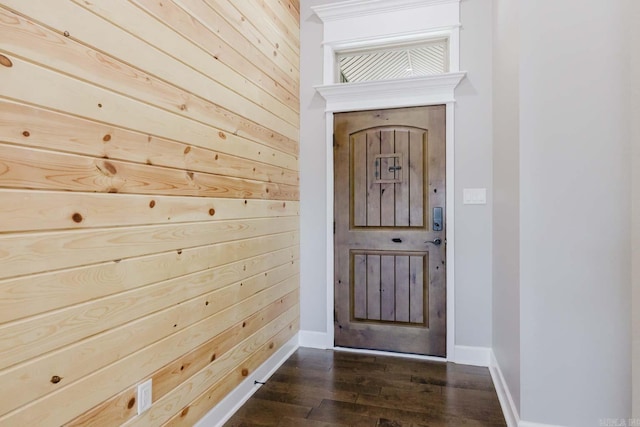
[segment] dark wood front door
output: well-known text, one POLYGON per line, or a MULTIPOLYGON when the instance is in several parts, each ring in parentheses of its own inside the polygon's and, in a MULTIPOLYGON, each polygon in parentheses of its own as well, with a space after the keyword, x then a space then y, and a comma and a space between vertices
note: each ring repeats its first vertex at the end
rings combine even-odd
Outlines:
POLYGON ((341 113, 335 115, 334 139, 335 205, 335 345, 339 346, 438 356, 446 356, 446 320, 445 199, 445 106, 432 106, 387 110, 341 113))

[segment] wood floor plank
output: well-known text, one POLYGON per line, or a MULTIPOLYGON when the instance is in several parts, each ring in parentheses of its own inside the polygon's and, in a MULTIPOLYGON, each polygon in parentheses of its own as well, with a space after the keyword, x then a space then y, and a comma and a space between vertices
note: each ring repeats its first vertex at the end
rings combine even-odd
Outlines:
POLYGON ((293 385, 289 383, 278 382, 274 381, 269 387, 264 387, 257 391, 254 396, 259 399, 267 400, 304 406, 319 406, 323 399, 328 399, 354 403, 358 397, 357 393, 348 391, 334 390, 328 388, 309 386, 298 384, 293 385))
POLYGON ((340 426, 385 427, 506 426, 496 393, 487 369, 454 364, 334 351, 300 348, 285 362, 267 382, 225 426, 270 426, 335 427, 340 426), (287 406, 311 408, 307 415, 295 417, 279 412, 278 417, 274 418, 274 408, 288 408, 287 406), (256 408, 270 408, 262 414, 256 408))
POLYGON ((300 377, 298 372, 293 371, 286 367, 281 367, 273 377, 276 381, 288 381, 294 383, 301 383, 317 387, 331 387, 337 390, 350 391, 360 394, 378 395, 380 391, 380 387, 375 387, 366 385, 362 385, 339 381, 335 381, 328 372, 320 371, 306 371, 304 378, 300 377))
MULTIPOLYGON (((391 420, 398 422, 424 423, 430 426, 486 426, 486 424, 480 421, 440 413, 437 408, 429 412, 417 412, 408 410, 393 408, 387 408, 370 405, 355 404, 328 400, 324 400, 322 404, 317 408, 313 409, 309 416, 310 419, 320 420, 363 419, 374 419, 377 423, 380 419, 391 420)), ((397 405, 402 405, 398 401, 397 405)))
POLYGON ((341 372, 339 373, 333 372, 334 377, 343 382, 373 389, 380 390, 385 387, 392 387, 401 390, 410 390, 416 392, 421 392, 426 389, 442 389, 437 385, 420 383, 411 381, 412 376, 408 374, 399 374, 387 372, 376 372, 375 375, 363 375, 355 373, 341 372))
MULTIPOLYGON (((308 407, 260 399, 253 399, 238 412, 238 418, 244 421, 254 422, 259 425, 272 424, 277 424, 281 416, 290 416, 304 418, 308 415, 312 408, 308 407)), ((235 425, 233 421, 229 426, 235 425)))
POLYGON ((279 421, 278 427, 297 427, 301 426, 312 427, 348 427, 348 425, 340 423, 340 424, 319 421, 315 421, 307 419, 286 417, 279 421))
POLYGON ((462 388, 484 390, 493 390, 493 385, 490 378, 480 378, 465 376, 454 377, 435 373, 426 373, 421 375, 412 376, 411 381, 421 384, 428 384, 441 386, 462 388))
POLYGON ((484 367, 457 364, 453 363, 448 363, 434 362, 425 365, 424 361, 416 360, 408 360, 400 358, 391 357, 387 363, 389 371, 415 374, 427 370, 430 372, 444 372, 452 374, 465 374, 476 375, 486 377, 490 377, 489 369, 484 367))
POLYGON ((284 363, 284 365, 294 368, 303 369, 309 369, 323 371, 327 371, 331 369, 333 365, 330 361, 323 360, 303 359, 297 359, 291 358, 284 363))
POLYGON ((377 418, 369 416, 364 406, 360 405, 329 400, 323 400, 322 404, 318 407, 313 409, 308 418, 319 421, 338 422, 342 422, 354 427, 373 427, 377 426, 377 418))

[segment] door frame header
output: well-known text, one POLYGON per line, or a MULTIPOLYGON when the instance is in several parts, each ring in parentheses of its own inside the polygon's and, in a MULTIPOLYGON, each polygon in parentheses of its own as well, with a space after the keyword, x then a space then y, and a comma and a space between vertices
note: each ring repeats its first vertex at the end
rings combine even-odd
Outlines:
POLYGON ((326 101, 326 112, 337 112, 418 106, 445 104, 455 102, 454 90, 467 73, 463 72, 453 72, 439 75, 393 80, 355 83, 342 83, 314 86, 326 101))
POLYGON ((323 86, 339 82, 336 53, 345 50, 381 47, 399 43, 420 41, 444 37, 449 40, 448 65, 447 69, 451 72, 459 71, 459 55, 460 7, 459 0, 353 0, 312 7, 312 9, 323 22, 323 45, 324 49, 323 86))

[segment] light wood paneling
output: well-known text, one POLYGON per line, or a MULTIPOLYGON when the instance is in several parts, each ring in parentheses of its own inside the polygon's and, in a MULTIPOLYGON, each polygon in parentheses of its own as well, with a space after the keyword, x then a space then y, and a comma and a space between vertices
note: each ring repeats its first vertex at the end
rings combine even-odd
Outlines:
MULTIPOLYGON (((168 421, 171 417, 179 412, 192 401, 197 400, 198 396, 213 387, 225 377, 224 372, 238 371, 242 377, 247 377, 249 372, 245 365, 248 359, 247 355, 258 354, 266 350, 270 353, 275 352, 276 348, 282 345, 293 335, 292 331, 294 326, 297 327, 298 311, 294 308, 285 313, 281 318, 270 323, 257 333, 240 343, 231 351, 216 359, 212 365, 202 370, 177 387, 170 395, 166 395, 148 411, 126 423, 125 426, 144 426, 168 421)), ((266 354, 262 359, 263 361, 271 354, 266 354)))
MULTIPOLYGON (((79 80, 71 79, 64 75, 13 57, 11 70, 16 70, 7 80, 8 84, 3 89, 3 94, 10 98, 19 99, 34 97, 34 101, 47 108, 66 111, 75 115, 110 123, 118 123, 123 127, 143 132, 147 130, 149 134, 184 142, 205 148, 211 148, 226 152, 230 151, 231 139, 228 135, 214 127, 192 120, 186 120, 181 116, 90 84, 79 80), (51 96, 50 92, 52 87, 65 93, 64 97, 51 96), (124 110, 128 113, 123 115, 124 110)), ((243 151, 228 154, 236 154, 243 158, 247 155, 243 151)), ((257 151, 261 151, 261 145, 256 145, 257 151)))
POLYGON ((218 134, 225 142, 228 138, 232 144, 223 148, 232 155, 215 150, 178 142, 74 117, 7 101, 0 99, 0 108, 3 113, 0 117, 0 128, 4 142, 31 147, 61 151, 101 158, 128 161, 136 163, 169 167, 263 181, 297 185, 299 181, 296 157, 281 152, 254 144, 223 133, 218 134))
POLYGON ((125 259, 118 262, 112 261, 50 272, 28 275, 0 281, 0 292, 4 296, 0 301, 0 323, 11 321, 52 310, 135 289, 147 285, 213 268, 217 266, 293 246, 298 245, 298 235, 294 232, 286 233, 192 248, 176 251, 166 252, 125 259))
MULTIPOLYGON (((153 331, 154 327, 161 330, 164 326, 173 333, 184 329, 213 313, 220 311, 253 295, 258 287, 271 287, 281 279, 291 285, 292 270, 297 267, 297 263, 269 270, 268 278, 260 274, 232 284, 218 290, 213 287, 202 296, 190 299, 178 306, 173 306, 160 310, 161 314, 155 314, 151 309, 141 315, 149 315, 148 319, 136 322, 137 331, 145 330, 149 333, 135 342, 116 341, 116 337, 110 330, 98 338, 93 338, 38 357, 37 360, 26 362, 0 375, 5 386, 0 393, 1 399, 0 406, 4 412, 16 405, 23 404, 73 383, 94 371, 117 361, 114 355, 139 350, 152 343, 154 338, 158 338, 159 331, 153 331), (100 355, 88 355, 88 351, 95 348, 102 342, 110 342, 110 351, 100 355), (48 380, 54 375, 58 375, 63 379, 55 385, 48 380), (25 384, 29 387, 16 388, 15 385, 25 384), (165 320, 153 325, 159 319, 165 320)), ((109 328, 118 320, 114 317, 125 318, 128 306, 121 312, 112 308, 111 319, 107 315, 104 322, 109 328)), ((118 334, 125 334, 132 329, 127 323, 118 327, 118 334)), ((90 318, 81 318, 85 324, 92 323, 90 318)), ((104 327, 95 325, 93 329, 98 331, 104 327)), ((64 337, 62 329, 57 338, 64 337)), ((177 291, 184 290, 186 286, 180 286, 177 291)), ((55 328, 51 328, 55 334, 55 328)))
POLYGON ((245 219, 273 217, 296 216, 299 211, 299 201, 280 201, 253 199, 231 199, 204 197, 179 197, 85 193, 75 192, 4 190, 0 189, 0 198, 3 202, 3 210, 8 216, 0 225, 0 232, 32 231, 41 230, 91 228, 100 227, 191 222, 202 222, 216 220, 245 219), (122 212, 128 213, 124 218, 122 212))
MULTIPOLYGON (((0 36, 6 41, 6 51, 22 57, 27 57, 39 64, 64 73, 72 74, 78 78, 95 82, 118 93, 122 93, 172 112, 203 122, 213 124, 223 130, 234 132, 265 143, 295 150, 296 142, 254 123, 247 119, 241 118, 213 103, 193 95, 104 54, 88 52, 86 46, 35 23, 28 21, 9 11, 0 10, 0 28, 0 36), (48 46, 46 50, 41 49, 43 45, 48 46), (118 70, 117 74, 112 72, 118 70)), ((273 102, 263 102, 265 108, 284 111, 282 104, 273 102)), ((292 111, 287 117, 291 120, 290 116, 294 118, 296 113, 292 111)))
POLYGON ((293 331, 299 327, 297 320, 288 325, 266 342, 250 356, 243 361, 240 365, 205 391, 177 414, 167 421, 166 426, 177 426, 192 425, 205 414, 211 402, 218 402, 237 385, 253 372, 269 357, 275 352, 277 348, 288 341, 293 335, 293 331))
MULTIPOLYGON (((227 43, 201 21, 190 19, 190 15, 173 2, 165 2, 161 3, 151 0, 138 0, 136 3, 152 14, 168 24, 172 25, 174 29, 179 29, 184 37, 188 38, 205 50, 211 53, 219 61, 234 69, 260 87, 266 87, 278 94, 277 98, 294 111, 299 111, 299 102, 296 86, 292 85, 288 88, 277 83, 279 73, 273 73, 274 78, 268 74, 268 68, 264 71, 245 57, 232 46, 227 43)), ((261 59, 260 64, 267 65, 267 60, 261 59)), ((282 80, 287 81, 286 77, 282 80)))
POLYGON ((258 1, 236 0, 228 0, 245 18, 244 24, 249 23, 246 27, 247 32, 253 35, 257 38, 267 42, 268 46, 273 49, 273 56, 283 56, 286 60, 294 69, 298 69, 299 41, 297 37, 293 37, 288 33, 288 29, 280 20, 276 18, 271 9, 262 2, 258 1), (258 15, 263 15, 268 16, 268 20, 267 24, 257 28, 250 23, 256 20, 258 15))
POLYGON ((270 58, 285 72, 291 74, 296 74, 298 67, 298 61, 286 55, 280 50, 280 46, 276 46, 278 35, 275 35, 272 39, 262 34, 263 28, 269 25, 268 20, 261 26, 255 26, 250 17, 244 15, 254 15, 255 5, 249 5, 249 8, 244 8, 243 2, 232 2, 228 0, 204 0, 211 8, 219 12, 229 24, 238 28, 243 36, 252 44, 258 47, 261 52, 266 56, 270 58))
POLYGON ((299 199, 297 186, 286 184, 272 183, 184 170, 131 163, 107 159, 98 159, 89 157, 24 148, 0 143, 0 174, 2 178, 0 187, 9 188, 27 188, 44 190, 91 191, 109 193, 121 193, 167 195, 184 195, 206 197, 219 197, 288 200, 299 199))
POLYGON ((292 26, 293 30, 292 31, 294 37, 298 36, 298 42, 297 46, 299 49, 299 35, 295 28, 299 28, 300 21, 300 17, 299 10, 294 6, 292 2, 284 0, 276 0, 275 2, 271 1, 265 3, 274 10, 277 19, 284 20, 293 20, 287 24, 292 26), (288 16, 283 12, 286 12, 290 15, 288 16))
POLYGON ((127 227, 37 233, 0 235, 0 260, 3 264, 0 279, 108 261, 118 262, 122 259, 173 250, 180 256, 184 248, 194 247, 281 232, 297 230, 299 221, 294 217, 283 218, 240 220, 213 222, 206 225, 195 223, 168 225, 127 227))
POLYGON ((283 12, 291 10, 281 1, 259 0, 251 0, 251 3, 259 5, 262 9, 271 19, 272 26, 275 28, 277 33, 284 36, 286 41, 290 44, 295 52, 299 54, 300 40, 298 28, 299 28, 299 15, 288 14, 283 12))
POLYGON ((263 49, 261 43, 255 44, 245 37, 240 27, 236 25, 228 15, 226 20, 223 7, 219 6, 213 7, 216 3, 194 0, 174 0, 174 2, 198 19, 213 32, 220 36, 220 38, 243 54, 249 57, 251 61, 276 79, 277 83, 284 86, 290 93, 299 94, 299 79, 298 74, 294 72, 292 67, 287 67, 287 64, 272 61, 272 52, 263 49))
POLYGON ((0 427, 22 425, 192 425, 299 330, 299 324, 299 3, 294 0, 92 0, 5 0, 0 7, 0 54, 7 58, 0 66, 0 204, 0 383, 0 427), (136 415, 136 385, 149 378, 153 379, 153 405, 146 413, 136 415))
MULTIPOLYGON (((47 313, 37 317, 17 322, 8 323, 0 327, 0 363, 7 367, 17 360, 23 360, 70 344, 86 336, 93 335, 118 326, 177 304, 191 305, 185 302, 204 294, 213 292, 238 280, 243 280, 264 270, 267 275, 274 263, 289 261, 292 256, 291 251, 287 250, 261 256, 256 260, 243 261, 152 285, 147 287, 47 313)), ((225 294, 218 293, 213 296, 207 295, 208 299, 214 299, 206 310, 219 309, 218 304, 224 301, 225 294)), ((237 291, 243 294, 260 291, 249 283, 239 282, 237 291)), ((286 265, 285 273, 291 274, 297 263, 293 262, 286 265)), ((280 274, 280 270, 276 270, 274 274, 280 274)), ((263 273, 258 277, 266 277, 263 273)), ((230 292, 235 289, 225 289, 230 292)), ((8 389, 8 393, 15 393, 8 389)))
MULTIPOLYGON (((250 99, 245 98, 252 96, 252 87, 246 85, 246 80, 229 70, 220 70, 217 74, 211 71, 219 66, 219 62, 191 44, 178 38, 174 32, 162 30, 154 24, 151 31, 132 18, 140 18, 148 25, 152 25, 152 21, 139 14, 140 10, 130 5, 124 0, 81 2, 82 7, 69 2, 40 0, 25 2, 18 0, 7 0, 2 3, 20 13, 28 16, 39 22, 73 38, 89 45, 99 51, 109 52, 123 61, 159 77, 168 82, 179 84, 190 93, 220 102, 221 106, 262 124, 271 124, 275 130, 283 130, 292 134, 296 138, 296 126, 280 117, 271 111, 276 111, 282 115, 286 114, 287 110, 267 110, 260 104, 265 101, 258 98, 250 99), (119 26, 134 31, 147 31, 143 34, 137 34, 141 39, 123 30, 119 26), (175 58, 162 51, 163 46, 165 50, 171 46, 171 53, 179 58, 175 58), (242 96, 236 92, 229 87, 235 88, 242 96), (222 82, 226 78, 234 80, 222 82), (91 8, 91 12, 82 8, 91 8), (103 37, 106 32, 110 37, 103 37)), ((295 116, 290 120, 295 121, 295 116)))
MULTIPOLYGON (((153 375, 153 395, 157 398, 162 397, 187 378, 194 374, 222 355, 240 339, 244 339, 254 333, 267 322, 271 321, 285 310, 295 306, 299 297, 298 292, 292 292, 249 317, 239 322, 194 350, 157 371, 153 375)), ((129 402, 136 397, 136 388, 132 387, 106 401, 69 423, 70 426, 96 425, 113 423, 118 424, 123 423, 136 415, 136 410, 134 406, 129 407, 129 402)))
MULTIPOLYGON (((295 289, 297 281, 293 280, 282 284, 269 293, 265 292, 220 312, 177 333, 171 335, 117 361, 105 369, 99 370, 63 388, 14 411, 0 418, 0 426, 33 425, 58 425, 81 414, 84 407, 93 407, 121 390, 150 376, 153 372, 206 341, 205 337, 217 335, 232 325, 238 318, 245 317, 265 306, 295 289), (48 410, 55 406, 56 411, 48 410)), ((164 398, 180 397, 181 390, 177 388, 164 398)), ((156 324, 156 328, 171 328, 169 324, 163 325, 156 324)), ((217 372, 219 366, 211 366, 207 370, 217 372)), ((101 348, 94 348, 95 353, 101 348)), ((179 387, 185 387, 183 382, 179 387)))

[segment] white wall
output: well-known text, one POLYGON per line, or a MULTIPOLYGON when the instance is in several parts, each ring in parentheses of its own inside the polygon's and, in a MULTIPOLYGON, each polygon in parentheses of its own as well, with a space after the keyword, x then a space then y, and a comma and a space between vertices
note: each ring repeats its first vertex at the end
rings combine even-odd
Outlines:
POLYGON ((322 84, 323 62, 322 35, 322 21, 311 11, 310 6, 328 3, 322 0, 302 0, 301 5, 301 21, 300 100, 301 104, 300 131, 300 165, 301 175, 300 179, 301 261, 301 331, 326 332, 327 314, 326 302, 327 276, 326 267, 327 263, 326 230, 327 219, 326 196, 327 177, 326 170, 327 149, 325 142, 325 101, 315 90, 313 86, 322 84))
POLYGON ((623 1, 584 0, 579 3, 552 0, 520 1, 520 88, 521 330, 521 418, 528 421, 573 426, 598 426, 600 418, 627 418, 630 414, 630 221, 630 170, 626 92, 624 72, 629 53, 623 49, 623 1))
MULTIPOLYGON (((456 121, 455 177, 456 187, 456 257, 455 261, 456 287, 456 341, 457 345, 489 347, 491 343, 491 211, 490 204, 482 206, 466 206, 461 204, 463 187, 486 187, 491 198, 492 173, 491 168, 491 11, 482 0, 463 0, 461 4, 463 25, 461 33, 461 69, 469 72, 468 77, 457 90, 456 121)), ((327 284, 325 231, 327 218, 325 203, 326 179, 325 162, 327 156, 324 135, 324 103, 311 86, 322 84, 322 24, 309 7, 333 2, 326 0, 301 0, 301 7, 301 249, 301 327, 303 331, 326 332, 326 288, 327 284)))
MULTIPOLYGON (((575 3, 546 0, 517 2, 498 0, 492 4, 481 0, 461 0, 461 69, 470 73, 456 92, 456 297, 456 344, 493 347, 523 420, 567 426, 597 426, 602 418, 627 418, 631 411, 630 284, 631 276, 631 152, 628 142, 631 121, 630 94, 635 93, 633 118, 639 117, 637 78, 633 81, 635 92, 628 90, 625 70, 632 51, 637 70, 638 52, 623 43, 623 15, 635 29, 637 21, 622 9, 624 4, 639 8, 632 0, 584 0, 578 8, 575 3), (490 203, 485 206, 461 205, 461 192, 464 187, 487 187, 490 203)), ((311 87, 322 82, 322 25, 309 8, 328 0, 301 0, 301 148, 302 330, 326 332, 326 214, 326 184, 323 101, 311 87)), ((640 152, 636 146, 634 176, 637 183, 640 166, 640 152)), ((640 235, 640 219, 635 215, 633 229, 637 245, 640 235)), ((633 360, 640 364, 640 333, 635 334, 638 352, 633 360)), ((640 211, 640 185, 632 189, 640 211)), ((640 133, 637 123, 633 129, 637 138, 640 133)), ((640 248, 636 245, 635 260, 640 256, 640 248)))
POLYGON ((491 109, 492 87, 492 13, 491 2, 475 0, 463 0, 461 4, 460 69, 468 73, 456 90, 455 129, 455 238, 456 345, 491 347, 491 240, 492 220, 491 205, 493 196, 492 185, 492 113, 491 109), (462 205, 462 189, 476 187, 487 188, 487 205, 462 205))
POLYGON ((631 61, 629 73, 630 79, 630 102, 632 142, 632 229, 632 266, 633 272, 632 283, 633 295, 632 299, 633 351, 633 375, 632 379, 633 389, 632 416, 640 419, 640 119, 640 81, 637 77, 640 73, 640 28, 637 24, 640 20, 640 2, 633 0, 629 0, 630 10, 627 16, 627 26, 631 61))
POLYGON ((519 240, 520 236, 519 187, 519 46, 518 2, 511 0, 493 0, 493 185, 494 191, 493 208, 493 290, 492 347, 518 412, 520 408, 520 263, 519 240))

